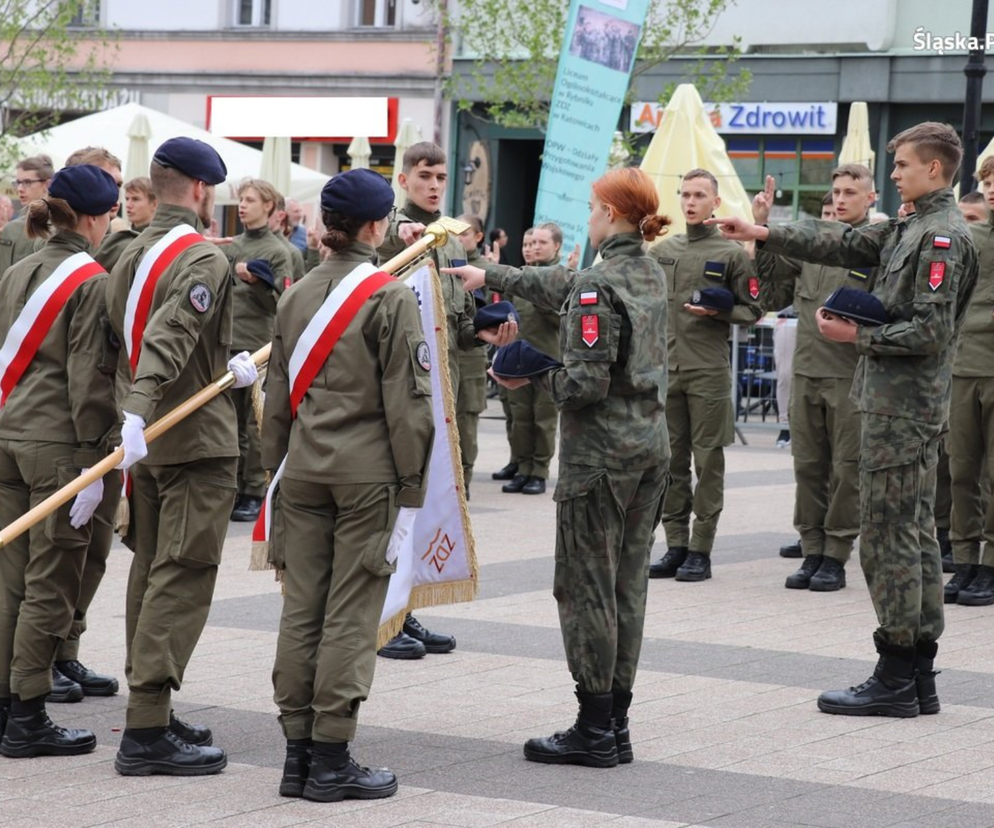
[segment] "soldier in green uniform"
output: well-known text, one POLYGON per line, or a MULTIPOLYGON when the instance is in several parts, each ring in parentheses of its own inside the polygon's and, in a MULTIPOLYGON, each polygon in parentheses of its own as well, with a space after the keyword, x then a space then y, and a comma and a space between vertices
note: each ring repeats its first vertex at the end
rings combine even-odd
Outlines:
MULTIPOLYGON (((949 457, 951 504, 950 532, 955 573, 944 589, 944 602, 972 606, 994 605, 994 505, 990 496, 990 481, 994 474, 994 281, 994 213, 989 212, 985 221, 970 223, 970 230, 978 252, 979 274, 977 285, 967 310, 953 369, 949 427, 946 439, 949 457)), ((977 175, 989 205, 994 203, 994 158, 986 158, 977 175)))
MULTIPOLYGON (((459 372, 460 380, 456 402, 456 415, 464 481, 468 500, 474 465, 478 455, 478 430, 480 414, 486 410, 486 387, 487 353, 485 347, 459 351, 459 372)), ((471 227, 457 238, 464 251, 463 262, 475 264, 481 257, 480 246, 484 237, 482 222, 478 216, 466 214, 458 218, 471 227)))
POLYGON ((724 481, 724 446, 733 442, 734 412, 731 391, 728 338, 731 324, 753 325, 762 315, 758 284, 752 263, 742 246, 725 240, 712 228, 703 224, 720 204, 717 179, 709 172, 700 168, 686 173, 681 184, 681 205, 688 232, 665 239, 649 251, 665 272, 669 301, 668 347, 670 373, 666 412, 672 456, 670 465, 671 483, 667 492, 662 521, 668 549, 664 556, 650 567, 650 577, 700 582, 711 577, 710 556, 723 503, 724 481), (730 291, 734 298, 733 310, 723 313, 693 303, 694 290, 716 288, 730 291), (692 465, 697 479, 696 489, 692 484, 692 465))
MULTIPOLYGON (((522 388, 507 391, 512 423, 510 437, 511 453, 518 461, 517 473, 511 481, 502 487, 503 492, 534 495, 544 493, 554 451, 558 414, 552 399, 546 391, 530 383, 522 388)), ((519 335, 540 351, 556 359, 561 355, 559 341, 560 320, 558 311, 538 307, 523 297, 509 295, 501 297, 512 301, 520 316, 519 335)), ((532 228, 531 264, 536 267, 551 267, 559 264, 562 241, 562 231, 555 223, 545 223, 532 228)))
POLYGON ((129 244, 140 235, 150 223, 155 211, 156 201, 149 177, 138 177, 125 183, 123 187, 125 195, 125 210, 130 227, 108 233, 97 252, 96 257, 110 272, 129 244))
MULTIPOLYGON (((271 230, 269 221, 281 196, 270 183, 259 179, 248 179, 240 183, 238 214, 245 231, 221 249, 228 259, 231 270, 233 319, 232 353, 243 351, 254 352, 271 341, 277 303, 283 292, 293 281, 292 255, 296 248, 291 251, 283 238, 271 230), (273 278, 271 283, 249 272, 248 261, 261 260, 267 263, 273 278)), ((261 458, 261 439, 253 399, 253 388, 234 390, 231 395, 237 411, 239 444, 238 491, 231 517, 232 521, 251 522, 258 518, 266 487, 266 477, 261 458)))
POLYGON ((124 414, 122 468, 130 470, 130 526, 125 542, 134 550, 126 602, 126 675, 130 689, 125 730, 114 766, 123 775, 196 775, 220 772, 226 764, 225 752, 211 745, 211 731, 186 724, 172 714, 171 693, 181 688, 184 672, 207 619, 235 492, 238 454, 236 416, 230 396, 223 393, 192 413, 148 447, 142 433, 147 422, 154 422, 231 369, 236 388, 251 385, 258 375, 247 355, 230 356, 232 318, 231 281, 226 256, 200 235, 212 216, 215 185, 226 180, 226 168, 215 150, 204 142, 179 137, 164 142, 153 155, 150 177, 159 202, 153 221, 117 262, 107 286, 110 319, 133 367, 133 382, 119 405, 124 414), (141 295, 152 297, 145 320, 134 310, 141 295))
POLYGON ((31 201, 42 198, 47 192, 54 171, 51 159, 46 155, 38 155, 22 159, 16 167, 14 183, 18 199, 23 209, 20 215, 6 224, 0 231, 0 276, 9 267, 34 252, 43 244, 44 240, 28 238, 26 234, 26 207, 31 201))
POLYGON ((398 788, 394 773, 360 767, 349 757, 360 705, 367 698, 374 674, 377 631, 390 575, 397 567, 384 556, 399 512, 420 508, 425 500, 427 468, 434 434, 431 399, 430 358, 414 293, 399 280, 389 280, 362 304, 292 412, 290 356, 297 360, 303 332, 326 299, 359 265, 377 262, 376 250, 388 228, 394 190, 375 172, 359 168, 337 175, 325 186, 321 198, 326 244, 333 254, 280 302, 275 325, 264 415, 264 464, 274 472, 286 461, 273 508, 272 552, 285 568, 284 604, 273 674, 276 701, 287 742, 287 759, 279 793, 318 801, 391 796, 398 788))
MULTIPOLYGON (((418 239, 427 225, 442 217, 441 209, 448 178, 445 152, 433 142, 418 142, 404 152, 398 182, 407 194, 407 201, 391 220, 386 236, 377 251, 380 260, 387 261, 418 239)), ((453 261, 465 258, 464 250, 457 237, 450 237, 443 246, 434 248, 431 255, 439 275, 443 305, 445 309, 448 333, 448 359, 451 390, 454 398, 458 399, 460 384, 460 352, 482 348, 485 342, 477 337, 473 324, 475 302, 471 293, 465 291, 457 278, 441 271, 453 261)), ((378 652, 383 657, 413 659, 423 657, 426 653, 443 653, 452 651, 457 643, 453 636, 427 630, 410 614, 401 633, 378 652)))
POLYGON ((953 365, 959 334, 978 275, 977 254, 968 229, 956 205, 950 184, 963 158, 961 142, 951 126, 928 121, 896 135, 887 146, 895 155, 892 176, 904 202, 914 201, 915 216, 856 228, 843 224, 809 220, 766 228, 736 218, 715 220, 727 237, 743 240, 756 239, 769 252, 851 268, 880 267, 873 292, 889 313, 890 323, 862 328, 821 310, 818 316, 819 330, 827 340, 853 343, 860 358, 852 391, 861 412, 860 477, 860 560, 879 622, 873 638, 880 658, 871 678, 856 687, 821 694, 818 709, 834 714, 908 717, 939 711, 933 665, 944 623, 940 556, 932 511, 939 438, 948 419, 953 365))
MULTIPOLYGON (((763 249, 757 251, 756 266, 760 280, 771 283, 777 296, 765 296, 766 306, 776 310, 791 303, 798 316, 797 346, 793 366, 794 382, 790 406, 791 446, 796 484, 794 524, 800 535, 804 562, 786 581, 786 588, 834 591, 846 586, 844 568, 859 532, 859 480, 858 473, 860 414, 849 396, 858 358, 853 347, 824 339, 818 331, 816 313, 835 290, 842 287, 871 291, 876 271, 870 268, 840 268, 776 256, 763 249)), ((868 225, 868 212, 876 198, 871 171, 863 165, 849 164, 838 167, 831 176, 835 218, 857 228, 868 225)), ((770 175, 765 191, 753 200, 753 219, 758 225, 767 223, 776 183, 770 175)))
MULTIPOLYGON (((117 355, 107 335, 105 294, 106 274, 88 254, 104 238, 118 194, 114 180, 102 170, 88 165, 63 169, 52 178, 50 192, 29 204, 24 223, 28 239, 47 238, 53 228, 56 232, 45 247, 14 265, 0 281, 0 492, 0 524, 7 526, 110 452, 118 420, 114 398, 114 373, 117 355), (48 327, 36 303, 59 280, 68 287, 86 269, 48 327), (41 339, 32 352, 31 332, 41 339)), ((92 751, 96 741, 92 731, 59 728, 47 717, 44 704, 53 684, 52 665, 59 642, 69 634, 78 600, 93 514, 103 498, 103 481, 98 479, 65 505, 0 551, 0 754, 11 757, 78 754, 92 751)), ((52 291, 45 305, 56 301, 58 294, 52 291)))
MULTIPOLYGON (((549 737, 530 739, 523 749, 529 761, 609 767, 633 760, 627 716, 641 647, 652 536, 662 508, 670 446, 666 433, 667 283, 657 263, 643 252, 643 241, 652 241, 670 220, 657 214, 658 196, 650 178, 637 167, 610 171, 593 185, 588 234, 603 260, 579 274, 564 266, 512 268, 491 263, 485 271, 469 266, 461 270, 468 290, 486 285, 496 291, 524 297, 546 310, 563 309, 560 336, 564 366, 531 379, 551 395, 561 415, 560 467, 556 492, 557 528, 554 586, 568 664, 577 686, 580 711, 575 726, 549 737)), ((529 380, 500 381, 517 388, 529 380)))

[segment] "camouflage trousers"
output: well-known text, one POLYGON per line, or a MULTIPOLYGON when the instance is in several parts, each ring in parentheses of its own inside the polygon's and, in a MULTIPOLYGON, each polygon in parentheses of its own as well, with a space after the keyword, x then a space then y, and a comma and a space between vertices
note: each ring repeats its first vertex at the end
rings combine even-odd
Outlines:
POLYGON ((939 546, 936 540, 933 510, 936 488, 936 473, 941 426, 898 417, 864 413, 862 419, 860 466, 860 561, 879 623, 875 638, 897 647, 910 647, 920 640, 937 640, 943 632, 943 587, 939 546))
POLYGON ((934 518, 937 529, 951 529, 951 511, 952 505, 950 459, 947 449, 948 434, 940 438, 939 445, 937 471, 936 494, 934 504, 934 518))
POLYGON ((557 534, 554 587, 569 670, 581 691, 592 693, 632 690, 642 643, 650 555, 654 529, 660 517, 668 477, 666 463, 647 469, 625 471, 561 463, 555 497, 557 504, 557 534))

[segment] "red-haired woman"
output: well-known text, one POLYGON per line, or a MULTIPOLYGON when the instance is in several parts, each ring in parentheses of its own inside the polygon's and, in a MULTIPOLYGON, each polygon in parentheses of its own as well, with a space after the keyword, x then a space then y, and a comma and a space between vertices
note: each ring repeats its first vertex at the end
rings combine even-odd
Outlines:
POLYGON ((529 379, 497 379, 511 389, 531 381, 550 393, 561 415, 560 470, 555 496, 558 524, 554 584, 568 664, 578 687, 579 715, 573 727, 550 737, 530 739, 523 748, 529 761, 608 767, 633 760, 627 718, 642 641, 650 550, 668 477, 669 448, 664 409, 667 388, 666 289, 663 270, 643 252, 643 241, 652 241, 670 221, 657 213, 659 199, 650 178, 637 167, 611 171, 594 183, 590 202, 589 237, 601 255, 601 262, 577 274, 562 266, 513 268, 501 265, 455 268, 469 291, 481 286, 525 297, 537 306, 560 312, 563 366, 529 379))

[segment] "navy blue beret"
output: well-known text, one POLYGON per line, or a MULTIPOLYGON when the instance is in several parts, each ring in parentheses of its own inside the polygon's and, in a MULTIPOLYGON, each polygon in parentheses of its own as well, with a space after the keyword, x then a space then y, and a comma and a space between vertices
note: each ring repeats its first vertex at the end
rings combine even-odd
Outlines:
POLYGON ((561 363, 536 349, 525 340, 517 340, 499 349, 494 358, 492 366, 494 374, 504 377, 513 378, 525 378, 549 372, 554 369, 562 367, 561 363))
POLYGON ((889 321, 888 314, 883 304, 873 295, 865 291, 857 289, 842 287, 833 292, 824 303, 824 307, 834 315, 848 319, 861 325, 875 326, 885 324, 889 321))
POLYGON ((49 195, 66 201, 77 214, 99 216, 105 214, 118 203, 120 197, 119 188, 113 177, 103 169, 93 165, 84 164, 64 168, 55 173, 50 182, 49 195))
POLYGON ((689 304, 706 308, 722 312, 729 312, 734 309, 735 299, 734 293, 724 288, 704 288, 706 289, 695 290, 691 296, 689 304))
POLYGON ((174 168, 193 179, 205 182, 210 185, 216 185, 225 182, 227 175, 227 169, 225 163, 215 149, 207 143, 187 137, 178 137, 167 140, 157 148, 152 160, 163 167, 174 168))
POLYGON ((335 175, 322 189, 320 204, 323 210, 339 212, 360 220, 377 220, 387 217, 394 205, 395 194, 391 186, 383 176, 369 169, 354 169, 335 175))
POLYGON ((473 320, 474 329, 478 332, 483 329, 499 326, 501 324, 512 320, 520 324, 520 316, 511 302, 507 301, 502 301, 486 305, 477 311, 473 320))
POLYGON ((250 274, 265 282, 271 287, 275 287, 276 281, 276 277, 268 260, 260 259, 255 259, 246 261, 246 266, 250 274))

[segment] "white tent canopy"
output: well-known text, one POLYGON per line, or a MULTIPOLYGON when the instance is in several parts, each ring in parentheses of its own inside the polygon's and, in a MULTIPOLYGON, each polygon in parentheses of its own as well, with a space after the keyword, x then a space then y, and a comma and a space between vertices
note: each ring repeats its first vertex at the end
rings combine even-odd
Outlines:
MULTIPOLYGON (((138 113, 146 116, 150 128, 149 147, 152 154, 159 145, 170 138, 185 136, 203 141, 217 149, 228 169, 227 181, 216 188, 216 203, 220 205, 237 205, 237 186, 246 177, 259 177, 263 152, 234 141, 218 136, 165 114, 135 103, 88 115, 43 132, 23 137, 19 142, 25 156, 41 152, 50 154, 57 170, 68 156, 77 149, 90 145, 103 147, 121 159, 124 169, 128 168, 129 145, 131 141, 128 132, 138 113)), ((284 196, 304 202, 316 201, 329 176, 298 164, 292 164, 290 187, 284 196)))

